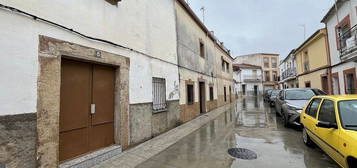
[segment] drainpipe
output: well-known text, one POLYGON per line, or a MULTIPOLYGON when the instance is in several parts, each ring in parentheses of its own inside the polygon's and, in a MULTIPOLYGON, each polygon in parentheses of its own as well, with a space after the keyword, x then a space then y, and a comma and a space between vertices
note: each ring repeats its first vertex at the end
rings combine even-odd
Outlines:
POLYGON ((333 86, 332 81, 332 75, 331 58, 330 50, 329 41, 329 37, 327 29, 327 26, 325 22, 325 28, 326 32, 325 41, 327 56, 328 68, 327 67, 328 75, 327 73, 328 83, 328 88, 329 94, 332 94, 333 89, 332 84, 333 86))

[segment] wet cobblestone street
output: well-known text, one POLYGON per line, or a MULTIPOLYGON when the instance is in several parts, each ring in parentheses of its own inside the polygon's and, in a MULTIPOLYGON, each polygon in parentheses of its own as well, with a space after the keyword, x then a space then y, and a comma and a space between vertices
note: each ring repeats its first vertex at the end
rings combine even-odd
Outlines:
POLYGON ((271 167, 294 168, 333 168, 338 167, 332 160, 318 148, 308 148, 303 144, 300 130, 296 128, 284 128, 280 118, 276 116, 275 109, 269 107, 269 105, 263 103, 263 99, 259 97, 249 97, 245 98, 239 98, 230 111, 227 111, 214 120, 189 135, 167 149, 138 166, 142 168, 166 167, 179 168, 195 167, 216 168, 222 167, 245 168, 271 167), (247 160, 235 158, 228 154, 228 150, 232 148, 244 148, 255 152, 258 158, 251 160, 247 160))

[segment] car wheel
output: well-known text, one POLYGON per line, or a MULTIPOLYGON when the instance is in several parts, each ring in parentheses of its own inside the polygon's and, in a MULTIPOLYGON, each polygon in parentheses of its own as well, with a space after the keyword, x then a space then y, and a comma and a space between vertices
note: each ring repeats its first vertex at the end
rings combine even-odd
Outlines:
POLYGON ((312 141, 307 133, 305 126, 302 131, 302 136, 304 144, 309 147, 313 147, 314 146, 314 142, 312 141))

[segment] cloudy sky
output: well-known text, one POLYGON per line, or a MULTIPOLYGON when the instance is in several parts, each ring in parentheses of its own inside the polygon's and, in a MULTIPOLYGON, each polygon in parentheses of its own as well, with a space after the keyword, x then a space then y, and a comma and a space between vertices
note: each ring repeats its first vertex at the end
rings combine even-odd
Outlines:
POLYGON ((201 19, 203 13, 199 10, 203 5, 206 9, 205 16, 205 23, 209 29, 214 31, 216 36, 224 43, 226 47, 232 50, 234 56, 260 52, 281 54, 281 59, 285 57, 291 50, 298 47, 304 40, 304 31, 303 24, 306 28, 306 38, 313 34, 317 29, 325 27, 320 22, 329 9, 333 4, 334 0, 223 0, 219 1, 215 0, 188 0, 191 7, 201 19))

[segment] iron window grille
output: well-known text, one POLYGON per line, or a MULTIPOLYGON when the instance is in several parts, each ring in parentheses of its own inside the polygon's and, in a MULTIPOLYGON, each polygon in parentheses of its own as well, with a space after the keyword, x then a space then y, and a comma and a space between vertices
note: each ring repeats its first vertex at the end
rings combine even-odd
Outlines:
POLYGON ((153 102, 153 112, 159 112, 167 110, 166 95, 166 82, 164 78, 156 78, 154 77, 152 81, 153 89, 152 88, 153 102))

